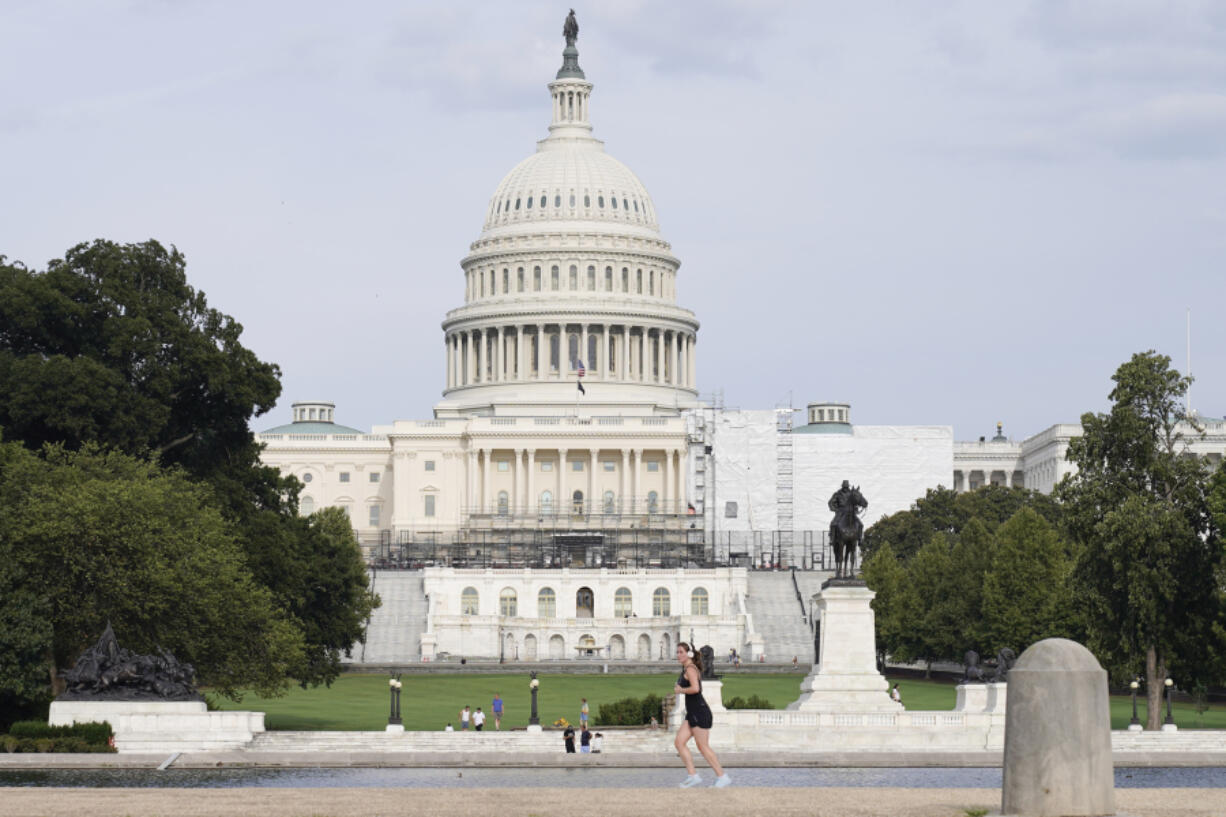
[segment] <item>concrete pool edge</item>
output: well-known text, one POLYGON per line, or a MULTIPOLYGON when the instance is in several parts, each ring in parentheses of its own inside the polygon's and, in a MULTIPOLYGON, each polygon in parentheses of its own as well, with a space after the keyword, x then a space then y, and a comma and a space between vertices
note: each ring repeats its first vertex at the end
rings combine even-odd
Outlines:
MULTIPOLYGON (((171 764, 173 769, 246 768, 670 768, 681 763, 674 753, 572 754, 473 752, 465 753, 344 751, 334 752, 266 752, 222 751, 183 753, 171 764)), ((1002 752, 803 752, 720 752, 721 764, 733 768, 1000 768, 1003 760, 1002 752)), ((71 769, 155 769, 169 758, 164 754, 56 754, 16 753, 0 755, 0 771, 71 769)), ((1226 750, 1209 752, 1113 752, 1113 763, 1116 768, 1171 768, 1226 767, 1226 750)))

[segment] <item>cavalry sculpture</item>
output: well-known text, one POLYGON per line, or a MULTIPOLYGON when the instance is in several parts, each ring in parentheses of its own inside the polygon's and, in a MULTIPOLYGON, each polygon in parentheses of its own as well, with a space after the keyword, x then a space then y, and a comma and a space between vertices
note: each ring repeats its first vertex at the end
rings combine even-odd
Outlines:
POLYGON ((828 506, 835 514, 830 526, 830 538, 835 560, 835 578, 854 578, 856 551, 862 544, 864 527, 858 515, 867 507, 867 502, 857 486, 851 487, 848 480, 844 480, 840 489, 831 496, 828 506))

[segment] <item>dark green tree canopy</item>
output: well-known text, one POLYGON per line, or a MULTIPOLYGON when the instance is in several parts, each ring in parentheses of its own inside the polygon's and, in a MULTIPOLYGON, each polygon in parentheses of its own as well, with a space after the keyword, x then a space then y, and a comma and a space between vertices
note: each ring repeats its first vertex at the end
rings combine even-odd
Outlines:
POLYGON ((280 392, 278 367, 262 362, 239 342, 242 327, 231 318, 208 306, 205 296, 187 284, 184 256, 153 241, 128 246, 100 240, 74 247, 40 273, 0 262, 0 381, 10 385, 0 392, 0 423, 8 437, 38 451, 44 443, 61 443, 74 448, 91 441, 134 453, 148 450, 166 464, 182 464, 193 474, 206 477, 232 460, 235 451, 255 454, 247 420, 272 408, 280 392))

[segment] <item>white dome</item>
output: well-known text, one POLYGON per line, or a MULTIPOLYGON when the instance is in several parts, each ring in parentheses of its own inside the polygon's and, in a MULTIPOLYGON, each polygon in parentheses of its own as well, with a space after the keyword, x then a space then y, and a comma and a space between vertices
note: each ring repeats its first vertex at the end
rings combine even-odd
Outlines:
POLYGON ((646 188, 630 169, 604 151, 602 143, 592 138, 543 139, 536 153, 516 165, 501 181, 491 199, 484 227, 486 231, 507 225, 536 224, 555 221, 592 221, 601 223, 634 225, 658 232, 654 207, 646 188))

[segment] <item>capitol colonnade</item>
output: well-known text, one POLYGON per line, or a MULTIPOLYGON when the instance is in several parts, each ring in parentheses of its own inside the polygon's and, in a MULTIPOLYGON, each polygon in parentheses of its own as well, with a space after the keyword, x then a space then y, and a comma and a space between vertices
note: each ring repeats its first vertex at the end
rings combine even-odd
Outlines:
POLYGON ((578 363, 583 362, 586 377, 597 381, 653 383, 695 390, 697 386, 695 367, 696 334, 693 329, 654 324, 583 322, 549 322, 483 326, 452 331, 446 335, 446 389, 450 391, 474 385, 561 380, 577 376, 578 363))

